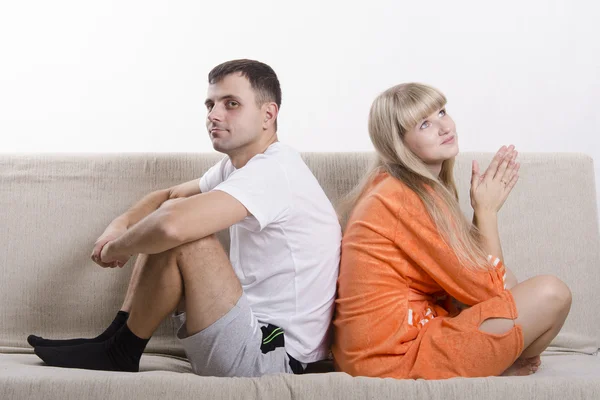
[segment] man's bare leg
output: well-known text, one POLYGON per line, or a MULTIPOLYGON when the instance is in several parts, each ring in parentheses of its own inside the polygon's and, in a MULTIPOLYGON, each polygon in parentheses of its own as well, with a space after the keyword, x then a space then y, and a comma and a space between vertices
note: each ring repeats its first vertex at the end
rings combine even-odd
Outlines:
POLYGON ((108 339, 114 335, 128 319, 132 298, 139 279, 140 272, 145 262, 145 255, 140 254, 137 258, 132 269, 132 273, 130 278, 128 287, 123 304, 114 319, 104 331, 98 336, 91 338, 80 338, 59 340, 47 339, 33 335, 29 335, 27 339, 29 344, 34 347, 39 346, 48 346, 53 347, 78 345, 87 343, 102 342, 108 339))
POLYGON ((133 266, 131 275, 125 297, 122 305, 120 309, 122 311, 129 313, 131 308, 132 299, 139 281, 140 274, 143 267, 146 264, 148 256, 144 254, 139 254, 137 257, 133 266))
POLYGON ((216 236, 212 235, 197 241, 183 245, 164 253, 166 259, 161 263, 147 263, 140 276, 139 282, 133 296, 130 317, 127 323, 132 332, 142 338, 149 338, 165 318, 176 309, 182 296, 185 300, 187 330, 189 335, 196 333, 212 324, 235 306, 242 293, 241 286, 225 253, 216 236), (153 274, 161 274, 160 280, 153 274))
POLYGON ((214 235, 183 245, 160 254, 144 255, 145 261, 140 261, 141 269, 131 296, 131 306, 129 319, 116 335, 104 343, 93 343, 76 346, 54 348, 48 347, 36 348, 36 354, 50 365, 91 369, 137 371, 139 367, 139 359, 148 340, 164 318, 168 316, 177 306, 185 290, 188 334, 193 334, 207 327, 227 313, 238 301, 242 293, 241 286, 222 247, 214 235))

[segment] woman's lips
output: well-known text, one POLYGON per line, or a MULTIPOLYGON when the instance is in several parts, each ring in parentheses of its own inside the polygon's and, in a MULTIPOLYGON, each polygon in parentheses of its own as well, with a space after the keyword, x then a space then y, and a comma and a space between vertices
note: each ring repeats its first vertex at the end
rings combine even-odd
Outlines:
POLYGON ((443 142, 441 143, 444 144, 450 144, 454 142, 455 140, 455 136, 451 136, 453 137, 447 139, 443 142))

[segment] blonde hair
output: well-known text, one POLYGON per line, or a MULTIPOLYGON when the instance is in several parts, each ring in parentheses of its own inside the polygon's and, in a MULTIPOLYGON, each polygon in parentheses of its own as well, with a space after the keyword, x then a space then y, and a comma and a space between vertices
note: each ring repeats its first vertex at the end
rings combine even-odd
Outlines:
POLYGON ((374 101, 370 110, 368 127, 370 138, 377 152, 376 159, 358 185, 346 196, 340 208, 343 216, 348 214, 362 195, 367 187, 379 173, 386 172, 406 185, 421 199, 444 241, 452 248, 462 266, 473 269, 491 267, 482 245, 482 238, 480 233, 466 218, 461 212, 458 200, 458 193, 453 175, 454 158, 443 161, 439 177, 434 176, 425 165, 404 143, 403 139, 406 132, 412 129, 426 117, 444 107, 447 99, 439 90, 426 85, 415 83, 407 83, 395 86, 380 94, 374 101))

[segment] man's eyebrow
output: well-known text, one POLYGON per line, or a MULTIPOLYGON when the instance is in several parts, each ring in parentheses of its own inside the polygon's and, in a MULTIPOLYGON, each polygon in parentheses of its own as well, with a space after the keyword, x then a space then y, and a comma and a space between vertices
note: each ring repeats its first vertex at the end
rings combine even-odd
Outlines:
MULTIPOLYGON (((227 100, 230 99, 235 100, 239 102, 241 100, 237 96, 230 94, 227 95, 222 96, 218 98, 217 97, 217 101, 227 100)), ((207 105, 212 104, 214 103, 212 99, 208 98, 207 97, 204 104, 207 105)))

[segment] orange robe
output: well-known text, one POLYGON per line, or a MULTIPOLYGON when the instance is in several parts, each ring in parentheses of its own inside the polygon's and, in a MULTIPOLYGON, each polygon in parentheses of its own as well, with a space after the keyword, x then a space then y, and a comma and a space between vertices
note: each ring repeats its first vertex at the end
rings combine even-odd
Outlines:
POLYGON ((511 366, 523 350, 523 339, 521 327, 517 325, 503 335, 488 334, 479 330, 479 325, 486 319, 495 317, 517 319, 517 311, 512 295, 505 287, 505 269, 500 259, 490 258, 494 268, 473 270, 461 266, 454 252, 442 239, 420 198, 404 184, 383 172, 373 182, 358 202, 348 222, 343 240, 334 325, 334 343, 332 348, 337 369, 355 376, 439 379, 461 376, 483 376, 498 375, 511 366), (471 307, 459 312, 452 302, 453 298, 471 307))

